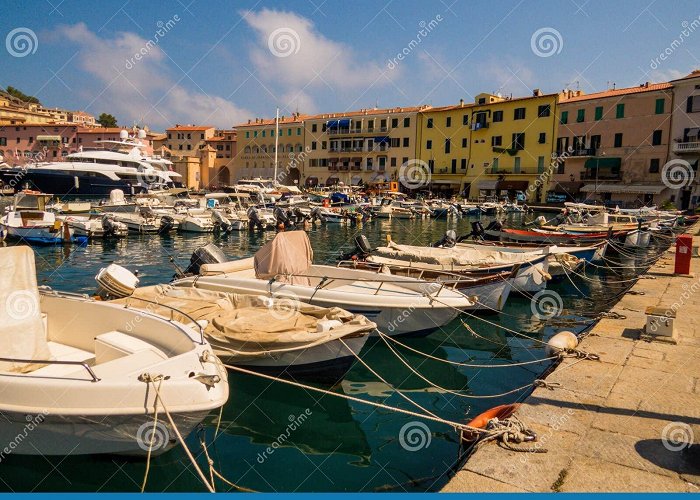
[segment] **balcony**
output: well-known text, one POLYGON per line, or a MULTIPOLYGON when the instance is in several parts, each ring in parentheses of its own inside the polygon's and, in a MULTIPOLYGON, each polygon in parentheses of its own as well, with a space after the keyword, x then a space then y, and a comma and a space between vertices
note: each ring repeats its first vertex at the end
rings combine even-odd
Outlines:
MULTIPOLYGON (((572 150, 569 154, 569 156, 578 157, 584 157, 595 156, 598 148, 594 148, 590 147, 592 148, 581 148, 572 150)), ((564 154, 566 153, 561 153, 564 154)))
POLYGON ((700 152, 700 142, 680 142, 674 143, 673 148, 673 152, 677 154, 683 154, 696 153, 700 152))
POLYGON ((622 181, 622 173, 620 172, 601 171, 596 177, 595 171, 591 172, 580 172, 580 180, 583 181, 601 181, 622 181))
POLYGON ((470 127, 472 131, 475 131, 483 129, 488 129, 489 127, 489 122, 483 121, 476 121, 472 123, 470 127))

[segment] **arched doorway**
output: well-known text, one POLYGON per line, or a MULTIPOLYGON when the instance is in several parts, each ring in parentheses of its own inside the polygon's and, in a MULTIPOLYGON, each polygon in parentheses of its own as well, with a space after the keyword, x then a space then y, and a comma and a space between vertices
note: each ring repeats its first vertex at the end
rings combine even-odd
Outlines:
POLYGON ((289 172, 287 178, 287 184, 290 185, 299 185, 301 181, 301 175, 299 169, 295 167, 289 169, 289 172))
POLYGON ((217 175, 212 184, 223 186, 230 185, 231 179, 230 171, 228 167, 221 167, 217 175))

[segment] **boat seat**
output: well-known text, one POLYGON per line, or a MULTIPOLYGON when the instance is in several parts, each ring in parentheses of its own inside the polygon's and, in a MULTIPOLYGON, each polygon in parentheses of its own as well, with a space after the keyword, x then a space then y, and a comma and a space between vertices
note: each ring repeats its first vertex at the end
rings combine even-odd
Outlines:
MULTIPOLYGON (((86 362, 89 366, 94 363, 95 357, 93 353, 53 341, 49 341, 48 345, 52 360, 86 362)), ((31 372, 32 376, 61 378, 70 376, 76 378, 90 377, 88 373, 82 366, 74 365, 50 364, 31 372)))
POLYGON ((164 359, 168 356, 155 346, 136 337, 117 331, 111 331, 99 335, 95 337, 95 360, 97 365, 99 365, 127 356, 143 351, 153 351, 164 359))

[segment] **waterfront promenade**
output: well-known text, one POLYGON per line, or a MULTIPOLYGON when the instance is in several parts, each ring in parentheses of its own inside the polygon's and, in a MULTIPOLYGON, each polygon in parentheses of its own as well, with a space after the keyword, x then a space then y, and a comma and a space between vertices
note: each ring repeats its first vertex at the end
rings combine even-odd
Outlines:
MULTIPOLYGON (((582 350, 600 355, 600 361, 566 359, 546 378, 547 382, 561 384, 555 389, 537 388, 519 409, 517 416, 540 436, 536 447, 547 449, 547 453, 513 452, 489 442, 477 450, 444 488, 444 492, 596 491, 607 492, 700 492, 700 281, 700 257, 692 258, 690 277, 673 275, 675 250, 673 246, 658 261, 612 309, 625 319, 602 319, 578 347, 582 350), (646 321, 645 310, 649 306, 671 309, 679 306, 676 325, 679 336, 677 344, 640 337, 646 321)), ((700 246, 700 224, 687 231, 694 236, 693 247, 700 246)))

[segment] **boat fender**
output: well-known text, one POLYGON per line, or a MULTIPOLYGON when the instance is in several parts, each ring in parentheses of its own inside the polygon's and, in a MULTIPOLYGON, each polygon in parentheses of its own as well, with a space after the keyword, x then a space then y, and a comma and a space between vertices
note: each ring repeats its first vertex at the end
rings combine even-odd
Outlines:
MULTIPOLYGON (((496 406, 480 414, 468 422, 466 426, 477 429, 486 429, 490 421, 495 420, 504 420, 513 415, 520 405, 516 403, 496 406)), ((482 433, 472 430, 462 430, 462 440, 468 442, 473 442, 479 439, 482 433)))
POLYGON ((569 331, 561 331, 549 339, 545 350, 548 357, 555 355, 563 351, 574 349, 578 346, 579 342, 578 337, 573 333, 569 331))
POLYGON ((321 320, 317 322, 316 329, 317 333, 327 332, 337 327, 342 326, 342 322, 338 320, 321 320))

